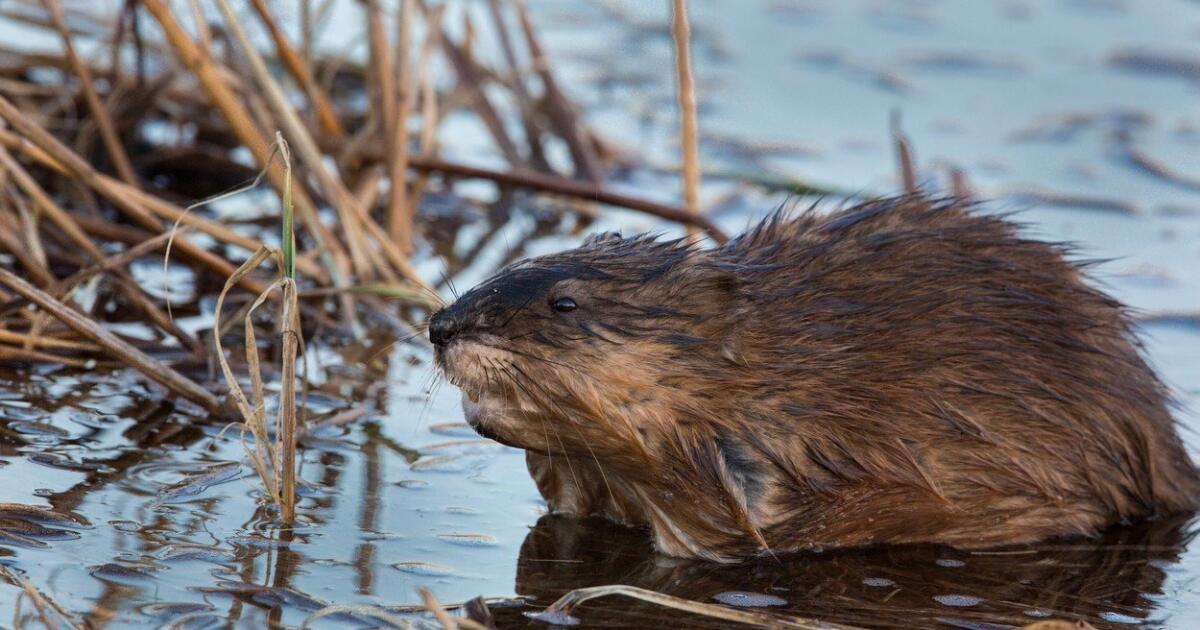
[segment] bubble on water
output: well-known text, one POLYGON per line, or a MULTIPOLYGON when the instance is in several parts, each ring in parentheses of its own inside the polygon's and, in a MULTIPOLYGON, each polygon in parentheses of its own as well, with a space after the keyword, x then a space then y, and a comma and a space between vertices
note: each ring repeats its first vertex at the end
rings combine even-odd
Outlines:
POLYGON ((975 606, 982 602, 982 598, 967 595, 955 594, 942 595, 934 596, 933 599, 942 605, 954 607, 968 607, 975 606))
POLYGON ((1039 609, 1030 609, 1023 611, 1024 615, 1035 618, 1044 618, 1049 617, 1051 613, 1047 611, 1039 609))
POLYGON ((938 566, 950 568, 958 568, 966 566, 965 562, 961 560, 946 558, 938 558, 935 562, 938 566))
POLYGON ((713 599, 724 604, 739 607, 763 607, 784 605, 788 602, 782 598, 772 595, 752 592, 736 591, 726 591, 714 595, 713 599))
POLYGON ((129 520, 112 520, 107 523, 115 530, 127 533, 135 533, 141 531, 142 527, 140 523, 129 520))
POLYGON ((528 618, 546 623, 551 625, 564 626, 572 626, 580 624, 580 620, 566 613, 555 611, 543 611, 539 612, 525 612, 524 615, 528 618))
POLYGON ((872 587, 882 588, 895 586, 895 581, 886 578, 876 577, 867 577, 862 580, 862 583, 867 586, 872 587))
POLYGON ((430 577, 438 577, 449 576, 453 574, 453 569, 448 566, 431 562, 417 561, 406 561, 392 564, 392 567, 401 572, 430 577))
POLYGON ((476 547, 495 546, 498 542, 496 538, 490 535, 477 533, 445 533, 436 535, 441 540, 455 545, 476 547))

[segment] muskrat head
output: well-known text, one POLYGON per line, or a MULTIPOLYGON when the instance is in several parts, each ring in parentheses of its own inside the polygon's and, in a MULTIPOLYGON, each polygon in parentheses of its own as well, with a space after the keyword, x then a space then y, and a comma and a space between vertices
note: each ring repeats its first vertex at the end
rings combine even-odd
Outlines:
POLYGON ((700 337, 716 294, 726 290, 719 267, 706 263, 706 254, 682 240, 660 241, 644 236, 624 239, 614 233, 591 237, 578 249, 521 261, 507 267, 432 316, 428 327, 437 362, 450 381, 462 390, 465 418, 481 434, 506 444, 540 452, 596 451, 608 443, 617 448, 641 442, 640 420, 630 411, 645 404, 657 385, 662 385, 679 346, 675 337, 700 337))

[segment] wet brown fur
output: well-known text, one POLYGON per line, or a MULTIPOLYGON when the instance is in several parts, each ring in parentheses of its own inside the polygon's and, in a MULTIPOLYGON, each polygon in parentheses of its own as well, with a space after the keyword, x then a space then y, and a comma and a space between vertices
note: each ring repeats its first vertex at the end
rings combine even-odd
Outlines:
POLYGON ((1200 491, 1197 473, 1176 434, 1163 386, 1145 362, 1122 305, 1086 283, 1081 264, 1068 262, 1065 246, 1021 238, 1014 223, 954 201, 911 196, 878 200, 828 214, 779 212, 721 248, 707 249, 645 237, 595 236, 578 249, 515 263, 434 316, 438 363, 467 396, 468 417, 482 434, 527 450, 530 471, 552 509, 573 515, 602 514, 622 522, 651 526, 657 548, 666 554, 726 561, 763 553, 886 543, 942 543, 963 547, 983 547, 1097 533, 1116 522, 1195 510, 1200 491), (559 313, 552 305, 565 296, 579 308, 559 313))

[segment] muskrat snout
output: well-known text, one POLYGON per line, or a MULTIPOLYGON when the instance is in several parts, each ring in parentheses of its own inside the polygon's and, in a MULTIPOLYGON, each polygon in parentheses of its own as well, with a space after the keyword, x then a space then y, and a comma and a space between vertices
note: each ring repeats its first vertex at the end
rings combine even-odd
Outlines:
POLYGON ((429 338, 435 347, 440 348, 444 348, 455 336, 459 331, 460 327, 446 309, 442 309, 432 315, 429 323, 428 332, 429 338))

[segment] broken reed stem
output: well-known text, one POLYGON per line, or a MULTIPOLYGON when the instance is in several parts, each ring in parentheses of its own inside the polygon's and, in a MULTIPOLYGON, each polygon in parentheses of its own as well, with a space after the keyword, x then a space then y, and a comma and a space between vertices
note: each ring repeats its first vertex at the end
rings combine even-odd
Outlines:
POLYGON ((81 61, 74 47, 71 35, 67 28, 59 0, 43 0, 51 21, 63 40, 63 50, 68 62, 79 79, 82 95, 115 169, 121 179, 131 185, 137 186, 137 176, 106 108, 95 91, 94 81, 88 66, 81 61))
POLYGON ((568 614, 577 606, 591 599, 614 595, 619 595, 645 602, 705 617, 745 624, 756 627, 805 630, 861 630, 856 627, 791 616, 787 616, 757 611, 735 609, 724 606, 689 600, 629 585, 607 585, 576 589, 567 593, 546 608, 546 612, 568 614))
POLYGON ((905 193, 912 194, 918 192, 919 186, 910 141, 901 129, 900 114, 897 110, 892 113, 890 125, 893 139, 901 182, 905 193))
POLYGON ((421 597, 423 607, 434 616, 435 620, 441 625, 442 630, 488 630, 487 626, 483 625, 472 619, 457 617, 452 617, 436 598, 432 591, 424 587, 417 587, 417 593, 421 597))
POLYGON ((520 187, 587 200, 638 211, 672 221, 695 227, 705 231, 716 243, 724 243, 729 239, 719 227, 704 215, 693 213, 688 210, 610 191, 587 182, 520 169, 501 171, 465 165, 425 156, 413 156, 410 161, 411 167, 418 170, 442 172, 462 177, 485 179, 504 185, 520 187))
POLYGON ((100 325, 72 309, 49 294, 37 288, 7 270, 0 268, 0 283, 30 301, 80 334, 103 347, 127 365, 134 368, 172 392, 196 403, 213 415, 220 414, 221 404, 214 395, 168 366, 155 360, 121 339, 100 325))
MULTIPOLYGON (((690 52, 690 28, 688 22, 686 0, 672 0, 672 33, 675 49, 677 89, 677 99, 681 117, 680 140, 682 156, 683 190, 684 205, 688 211, 696 215, 700 215, 699 198, 700 172, 699 164, 697 108, 690 52)), ((695 229, 689 229, 689 236, 696 237, 695 229)))

